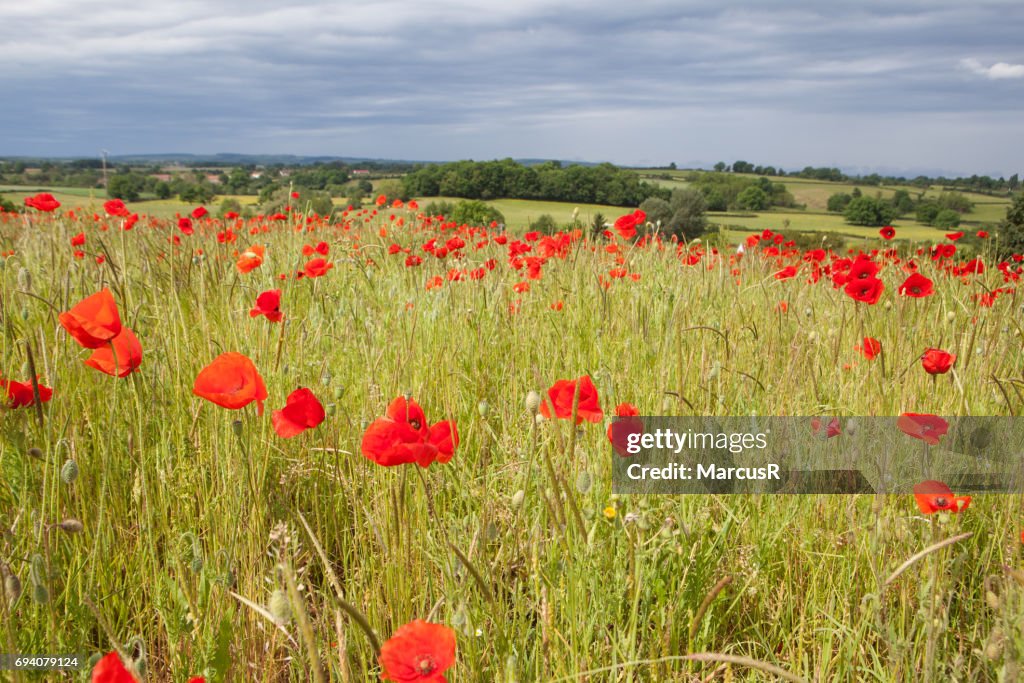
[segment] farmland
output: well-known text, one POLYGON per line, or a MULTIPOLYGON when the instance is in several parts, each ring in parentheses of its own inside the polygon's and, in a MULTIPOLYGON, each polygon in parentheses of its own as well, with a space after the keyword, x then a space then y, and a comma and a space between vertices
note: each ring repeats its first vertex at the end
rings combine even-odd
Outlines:
MULTIPOLYGON (((935 291, 918 299, 899 292, 911 269, 906 254, 881 252, 871 260, 878 297, 848 287, 842 255, 779 248, 785 238, 751 242, 744 257, 703 247, 575 233, 519 238, 534 210, 564 218, 575 207, 498 202, 515 230, 445 224, 400 201, 323 217, 302 213, 222 220, 173 203, 127 227, 125 209, 58 192, 66 207, 0 215, 0 373, 10 393, 0 416, 0 557, 7 587, 0 638, 8 652, 119 652, 151 680, 378 680, 378 646, 415 619, 445 625, 458 642, 449 681, 685 681, 717 675, 761 681, 780 671, 791 680, 1012 680, 1024 665, 1021 494, 975 494, 967 507, 928 513, 909 491, 861 495, 635 496, 613 495, 607 425, 625 403, 646 415, 841 415, 1016 415, 1023 409, 1024 340, 1013 264, 1002 270, 983 243, 983 270, 952 253, 916 261, 935 291), (104 289, 139 342, 138 356, 107 358, 126 375, 117 378, 83 362, 95 358, 64 315, 104 289), (414 428, 443 425, 413 463, 397 464, 368 437, 405 419, 411 400, 424 409, 414 428), (239 401, 240 386, 206 387, 224 353, 244 355, 267 390, 239 401), (302 388, 322 407, 319 420, 282 413, 302 388), (926 348, 954 354, 952 369, 933 376, 920 363, 926 348), (556 389, 587 378, 593 394, 571 389, 565 414, 556 389), (577 428, 569 417, 586 399, 589 413, 577 428), (867 337, 878 341, 880 354, 864 354, 867 337), (257 296, 280 289, 277 307, 257 296)), ((866 248, 886 248, 876 230, 863 232, 866 248)), ((897 239, 928 235, 897 224, 897 239)), ((580 206, 614 220, 621 210, 580 206)), ((781 229, 764 213, 752 227, 781 229)))

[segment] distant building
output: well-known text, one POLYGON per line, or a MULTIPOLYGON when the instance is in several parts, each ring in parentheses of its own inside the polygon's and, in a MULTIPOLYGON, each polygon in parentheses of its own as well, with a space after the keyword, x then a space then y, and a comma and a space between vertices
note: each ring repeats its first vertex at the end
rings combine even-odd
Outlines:
POLYGON ((215 174, 206 174, 205 177, 206 181, 212 184, 217 185, 221 184, 221 179, 219 175, 215 174))
POLYGON ((250 178, 254 179, 258 179, 262 177, 263 173, 259 171, 254 171, 250 173, 250 178))
POLYGON ((370 174, 370 171, 365 169, 358 169, 351 171, 351 175, 356 176, 365 176, 370 174))
POLYGON ((172 178, 171 174, 164 173, 154 174, 150 175, 158 181, 167 182, 171 182, 172 178))

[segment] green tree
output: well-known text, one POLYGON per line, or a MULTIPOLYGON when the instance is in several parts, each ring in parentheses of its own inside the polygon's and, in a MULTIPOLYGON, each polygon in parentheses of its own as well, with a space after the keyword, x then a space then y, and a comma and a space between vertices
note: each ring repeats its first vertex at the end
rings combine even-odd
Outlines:
POLYGON ((462 201, 455 205, 447 218, 455 223, 473 226, 486 226, 493 222, 500 224, 505 224, 504 215, 493 207, 479 200, 471 200, 469 201, 462 201))
POLYGON ((941 208, 935 201, 926 201, 918 204, 915 211, 916 220, 921 223, 928 225, 932 225, 941 208))
POLYGON ((770 198, 760 186, 752 185, 741 192, 737 197, 737 204, 741 209, 755 211, 763 211, 770 207, 770 198))
POLYGON ((915 209, 915 204, 908 191, 904 189, 899 189, 894 192, 893 196, 889 200, 894 209, 900 216, 908 214, 915 209))
POLYGON ((843 213, 846 222, 854 225, 873 226, 882 226, 890 223, 895 216, 894 209, 886 202, 874 197, 861 196, 853 199, 849 203, 843 213))
POLYGON ((940 209, 931 222, 934 227, 945 229, 953 228, 959 226, 961 219, 960 213, 952 209, 940 209))
POLYGON ((853 198, 849 193, 835 193, 828 198, 827 205, 827 209, 829 212, 842 213, 846 208, 853 198))
POLYGON ((999 243, 1000 251, 1006 256, 1013 254, 1024 254, 1024 192, 1016 196, 1012 204, 1007 210, 1006 216, 1000 225, 1000 238, 999 243))
POLYGON ((142 191, 144 182, 142 178, 133 174, 116 174, 109 178, 107 186, 107 196, 110 198, 118 198, 129 202, 138 200, 142 191))
POLYGON ((685 189, 677 189, 672 192, 669 204, 672 210, 672 215, 667 224, 662 224, 662 231, 668 234, 677 236, 681 239, 692 240, 704 234, 708 227, 705 216, 706 204, 703 193, 698 190, 687 188, 685 189))
POLYGON ((530 223, 529 228, 532 231, 537 231, 546 235, 550 235, 559 231, 560 227, 552 215, 544 213, 530 223))

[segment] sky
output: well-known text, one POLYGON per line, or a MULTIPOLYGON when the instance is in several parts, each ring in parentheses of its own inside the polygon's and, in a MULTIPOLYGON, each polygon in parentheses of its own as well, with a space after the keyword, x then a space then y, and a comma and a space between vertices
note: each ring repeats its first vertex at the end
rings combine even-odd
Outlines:
POLYGON ((0 155, 88 156, 154 153, 220 153, 323 155, 422 160, 544 158, 687 167, 737 159, 794 170, 809 165, 885 171, 933 171, 1000 176, 1024 172, 1024 3, 1012 1, 943 0, 855 1, 786 0, 739 3, 716 0, 383 0, 201 0, 0 0, 0 155))

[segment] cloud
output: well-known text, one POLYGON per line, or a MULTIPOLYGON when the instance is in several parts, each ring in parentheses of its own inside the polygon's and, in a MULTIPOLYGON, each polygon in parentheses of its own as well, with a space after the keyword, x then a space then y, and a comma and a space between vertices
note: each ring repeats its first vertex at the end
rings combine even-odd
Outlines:
POLYGON ((983 66, 979 60, 972 58, 962 59, 960 63, 963 68, 967 69, 976 74, 992 80, 1007 79, 1024 78, 1024 64, 1012 64, 1004 62, 997 62, 988 67, 983 66))
POLYGON ((818 0, 767 0, 758 4, 727 0, 510 0, 482 5, 474 0, 383 0, 376 2, 245 0, 36 0, 24 4, 0 0, 0 22, 8 38, 0 42, 0 89, 6 100, 0 110, 0 154, 74 154, 106 148, 115 153, 170 151, 280 152, 427 159, 505 156, 553 156, 633 163, 642 159, 746 158, 775 165, 870 164, 868 132, 883 136, 878 148, 905 156, 909 165, 936 151, 913 134, 927 119, 953 139, 983 120, 1001 122, 990 132, 1004 141, 991 150, 981 146, 971 159, 929 159, 927 163, 1014 169, 1024 150, 1009 123, 1024 113, 1024 95, 1019 88, 993 88, 988 79, 1020 77, 1022 20, 1012 13, 1018 0, 920 0, 823 3, 818 0), (963 78, 951 78, 950 54, 979 56, 959 64, 963 78), (824 124, 813 128, 791 125, 805 116, 824 124))

